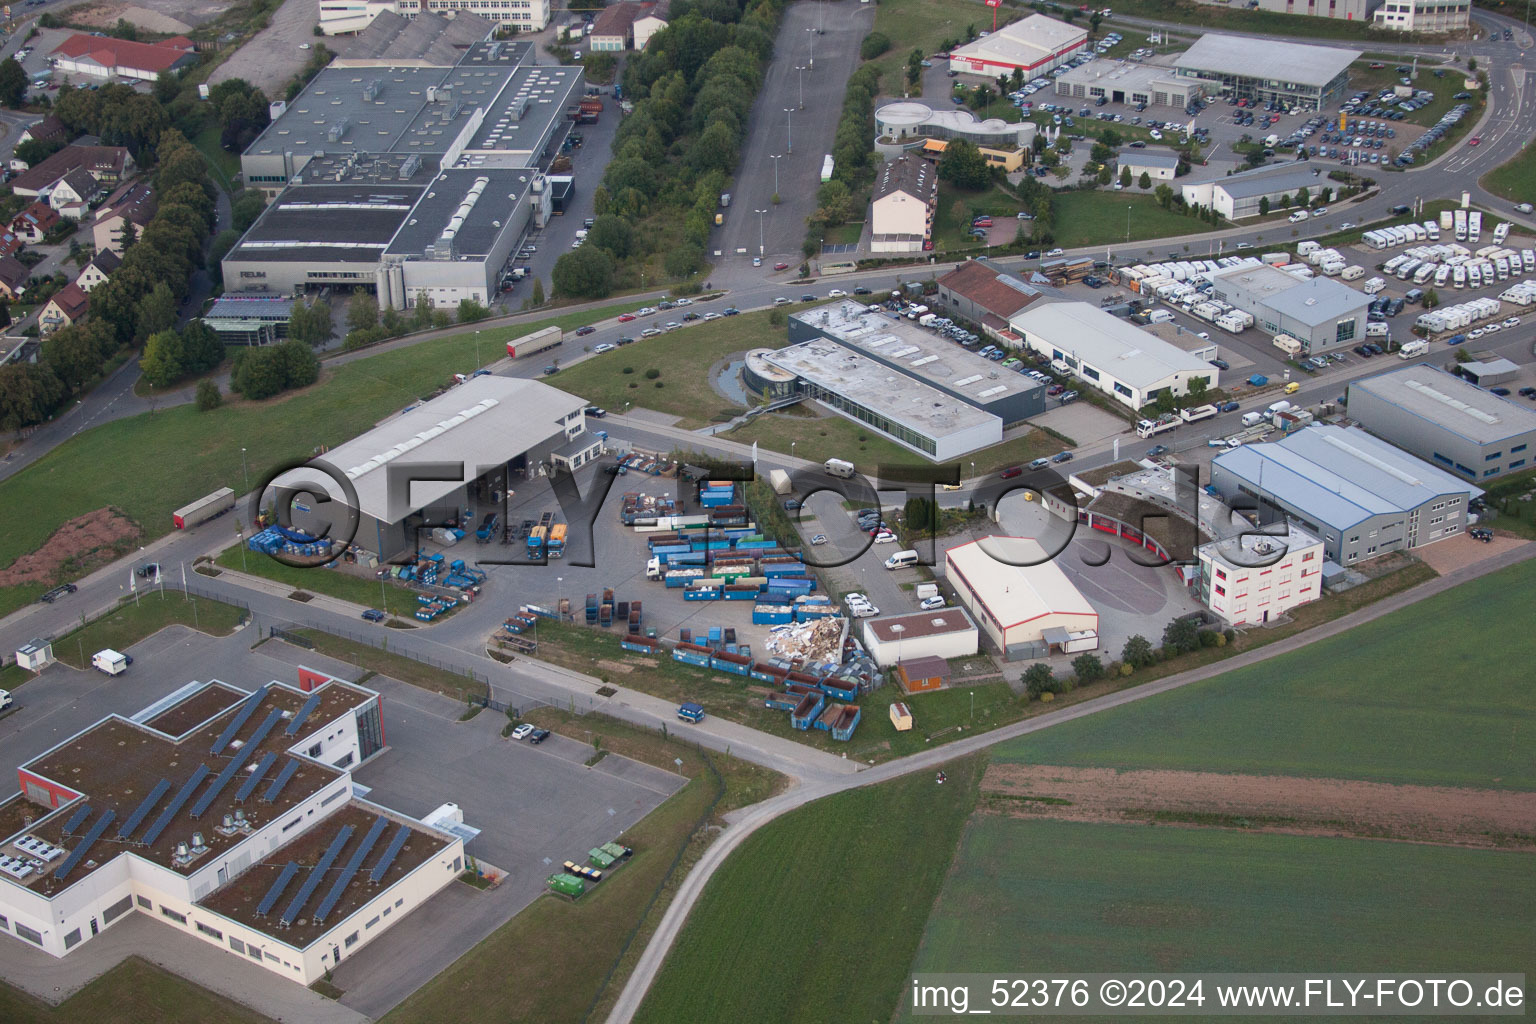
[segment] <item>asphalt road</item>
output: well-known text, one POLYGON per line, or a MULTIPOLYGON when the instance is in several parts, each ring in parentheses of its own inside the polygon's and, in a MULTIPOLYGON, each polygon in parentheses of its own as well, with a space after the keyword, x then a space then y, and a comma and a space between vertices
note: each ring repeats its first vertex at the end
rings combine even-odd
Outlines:
MULTIPOLYGON (((1221 662, 1094 699, 868 769, 856 775, 829 782, 808 784, 735 812, 723 833, 707 850, 683 882, 646 947, 608 1017, 607 1024, 626 1024, 633 1019, 687 918, 715 872, 754 832, 796 808, 833 794, 919 772, 935 770, 946 763, 1007 741, 1114 708, 1130 704, 1288 653, 1412 605, 1511 563, 1490 559, 1427 582, 1311 630, 1221 662)), ((1526 545, 1513 561, 1524 561, 1536 555, 1536 546, 1526 545)))
POLYGON ((859 62, 859 44, 873 22, 872 6, 850 9, 844 4, 830 19, 820 17, 817 4, 800 3, 787 6, 774 54, 750 117, 730 209, 721 211, 727 220, 710 241, 716 280, 751 270, 751 258, 760 255, 768 267, 779 261, 800 265, 807 220, 815 212, 824 156, 830 153, 847 81, 859 62), (782 201, 777 207, 771 200, 776 190, 782 201), (814 32, 821 20, 825 32, 814 32))

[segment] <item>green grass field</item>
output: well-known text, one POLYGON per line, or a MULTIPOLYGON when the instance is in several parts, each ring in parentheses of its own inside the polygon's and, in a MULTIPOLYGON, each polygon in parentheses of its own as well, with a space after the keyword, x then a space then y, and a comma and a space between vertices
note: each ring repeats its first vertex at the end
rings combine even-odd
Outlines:
POLYGON ((1194 217, 1163 209, 1153 198, 1134 187, 1124 191, 1077 191, 1058 193, 1054 198, 1056 246, 1067 248, 1095 245, 1118 246, 1127 240, 1127 221, 1129 215, 1129 237, 1131 241, 1170 237, 1214 229, 1194 217))
MULTIPOLYGON (((317 445, 335 445, 371 428, 377 421, 433 392, 455 369, 466 371, 504 356, 506 340, 553 324, 569 328, 613 315, 612 310, 589 310, 517 327, 504 327, 463 333, 396 349, 327 369, 316 386, 262 403, 230 402, 207 414, 185 405, 124 419, 80 433, 0 485, 0 520, 8 525, 0 535, 0 566, 40 547, 63 521, 111 504, 121 509, 142 528, 141 544, 170 532, 172 510, 224 485, 243 490, 242 445, 253 485, 271 469, 287 461, 308 458, 317 445)), ((41 584, 0 588, 0 616, 22 606, 47 588, 41 584)))
POLYGON ((1138 768, 1158 768, 1355 778, 1394 783, 1520 789, 1536 789, 1536 754, 1527 740, 1536 726, 1536 702, 1528 685, 1529 667, 1536 658, 1536 635, 1517 626, 1508 601, 1536 586, 1536 563, 1526 561, 1342 634, 1258 665, 1000 745, 994 755, 1000 761, 1138 768))
POLYGON ((751 837, 722 867, 704 891, 636 1017, 640 1024, 729 1021, 742 1024, 884 1021, 890 1017, 895 994, 902 989, 921 932, 975 800, 980 757, 947 765, 948 784, 938 786, 928 772, 833 796, 786 815, 751 837))
POLYGON ((410 617, 417 606, 415 592, 397 583, 364 578, 353 574, 353 568, 302 568, 287 565, 267 556, 233 545, 220 553, 216 560, 219 566, 263 577, 306 592, 323 594, 365 606, 380 609, 392 614, 410 617))
MULTIPOLYGON (((1195 829, 1068 823, 981 814, 972 819, 922 940, 912 971, 1125 971, 1529 971, 1536 942, 1536 891, 1530 884, 1529 854, 1382 842, 1195 829)), ((902 989, 893 985, 882 1010, 866 1018, 884 1020, 902 989)), ((926 1019, 902 1012, 897 1020, 926 1019)))
POLYGON ((1536 147, 1528 143, 1516 157, 1485 175, 1481 180, 1483 187, 1494 193, 1516 202, 1536 203, 1536 147))
MULTIPOLYGON (((913 49, 920 49, 926 57, 936 53, 944 40, 964 40, 968 30, 977 31, 990 29, 992 11, 967 0, 881 0, 876 8, 874 30, 885 34, 892 42, 892 48, 874 62, 881 68, 883 92, 887 95, 900 95, 905 87, 905 63, 913 49)), ((997 10, 999 27, 1018 18, 1005 8, 997 10)), ((839 11, 838 17, 851 17, 851 12, 839 11)))
MULTIPOLYGON (((678 311, 668 311, 624 325, 637 342, 572 365, 545 379, 550 384, 616 413, 627 408, 646 408, 682 416, 681 426, 692 429, 745 410, 716 391, 710 381, 710 367, 727 356, 759 347, 782 347, 786 342, 786 327, 770 325, 768 311, 747 313, 707 323, 696 323, 653 338, 640 338, 640 331, 680 317, 678 311), (654 380, 646 379, 646 372, 655 369, 661 374, 654 380)), ((787 282, 784 295, 794 298, 803 292, 799 285, 787 282)))
POLYGON ((95 980, 55 1008, 7 985, 0 984, 0 1018, 11 1024, 73 1024, 84 1020, 97 1024, 141 1024, 150 1020, 160 1024, 203 1024, 213 1020, 226 1024, 264 1024, 269 1019, 242 1005, 185 980, 157 966, 133 956, 95 980))

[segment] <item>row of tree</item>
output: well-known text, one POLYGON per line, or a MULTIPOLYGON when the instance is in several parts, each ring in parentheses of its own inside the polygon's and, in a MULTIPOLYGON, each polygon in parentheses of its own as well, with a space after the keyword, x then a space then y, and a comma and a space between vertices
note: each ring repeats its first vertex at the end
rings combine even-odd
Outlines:
POLYGON ((625 94, 635 106, 614 135, 613 157, 593 198, 597 222, 586 244, 561 256, 551 276, 556 295, 595 298, 610 293, 622 262, 641 260, 661 250, 666 276, 682 280, 700 269, 720 196, 736 166, 752 104, 761 85, 762 65, 772 55, 772 40, 781 13, 780 0, 695 0, 672 5, 673 20, 627 63, 624 82, 625 94), (627 232, 607 217, 624 223, 627 232))
POLYGON ((1106 666, 1098 655, 1091 653, 1081 654, 1071 662, 1073 676, 1057 677, 1049 665, 1043 662, 1035 662, 1024 673, 1023 680, 1028 698, 1038 698, 1045 694, 1057 694, 1070 691, 1077 685, 1085 685, 1113 673, 1126 676, 1174 657, 1204 648, 1225 646, 1234 639, 1235 633, 1230 629, 1223 631, 1202 627, 1198 619, 1190 617, 1172 619, 1165 628, 1160 648, 1143 636, 1134 634, 1125 641, 1119 661, 1106 666))

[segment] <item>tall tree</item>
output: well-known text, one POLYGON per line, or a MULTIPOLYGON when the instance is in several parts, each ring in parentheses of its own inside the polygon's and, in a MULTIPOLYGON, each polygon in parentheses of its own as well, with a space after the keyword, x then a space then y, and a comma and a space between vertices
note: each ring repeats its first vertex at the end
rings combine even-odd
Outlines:
POLYGON ((948 142, 937 169, 938 178, 957 188, 975 191, 986 187, 990 180, 990 172, 986 159, 975 145, 963 139, 953 139, 948 142))
POLYGON ((170 329, 149 335, 139 363, 144 379, 154 387, 169 387, 184 374, 184 352, 180 335, 170 329))
POLYGON ((28 83, 27 73, 13 57, 6 57, 0 64, 0 105, 10 108, 19 108, 23 103, 28 83))
POLYGON ((145 338, 157 332, 170 330, 176 323, 178 303, 175 294, 165 281, 159 281, 153 289, 140 300, 136 308, 136 332, 139 337, 145 338))

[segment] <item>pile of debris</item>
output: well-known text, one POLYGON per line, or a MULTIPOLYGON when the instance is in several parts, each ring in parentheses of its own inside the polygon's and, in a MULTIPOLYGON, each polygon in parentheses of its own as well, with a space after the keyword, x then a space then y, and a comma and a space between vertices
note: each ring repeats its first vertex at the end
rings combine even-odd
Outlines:
POLYGON ((837 666, 842 660, 844 632, 848 621, 840 616, 827 618, 779 625, 770 629, 765 646, 770 654, 807 665, 837 666))

